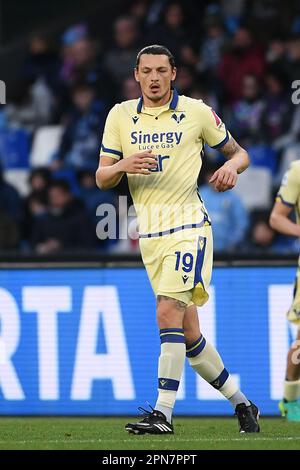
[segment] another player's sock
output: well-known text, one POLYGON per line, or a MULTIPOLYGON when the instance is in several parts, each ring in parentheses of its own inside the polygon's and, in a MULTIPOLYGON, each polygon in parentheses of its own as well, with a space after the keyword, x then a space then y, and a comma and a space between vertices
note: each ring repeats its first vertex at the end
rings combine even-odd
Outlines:
POLYGON ((300 394, 300 380, 294 381, 290 381, 286 379, 284 383, 284 394, 283 392, 284 401, 288 402, 289 401, 295 401, 299 398, 300 394))
POLYGON ((190 364, 197 373, 227 398, 232 403, 234 407, 238 404, 245 403, 248 407, 250 403, 242 392, 241 393, 232 377, 225 368, 222 360, 216 349, 201 335, 198 340, 186 347, 186 354, 190 364))
POLYGON ((179 385, 184 365, 186 349, 183 329, 179 328, 160 329, 161 351, 158 367, 158 398, 155 407, 155 409, 160 411, 166 415, 167 420, 171 423, 172 417, 172 412, 176 399, 176 395, 179 385))

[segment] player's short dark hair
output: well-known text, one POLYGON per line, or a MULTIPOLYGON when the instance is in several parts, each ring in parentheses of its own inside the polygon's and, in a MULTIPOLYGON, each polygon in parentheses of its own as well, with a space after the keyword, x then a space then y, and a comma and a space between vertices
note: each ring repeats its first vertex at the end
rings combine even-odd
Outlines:
POLYGON ((165 55, 168 57, 170 65, 171 65, 172 69, 175 67, 175 59, 173 55, 170 51, 169 49, 164 46, 155 44, 156 45, 153 45, 147 46, 140 50, 138 54, 137 55, 135 67, 137 69, 139 65, 140 59, 141 56, 145 54, 158 55, 165 55))

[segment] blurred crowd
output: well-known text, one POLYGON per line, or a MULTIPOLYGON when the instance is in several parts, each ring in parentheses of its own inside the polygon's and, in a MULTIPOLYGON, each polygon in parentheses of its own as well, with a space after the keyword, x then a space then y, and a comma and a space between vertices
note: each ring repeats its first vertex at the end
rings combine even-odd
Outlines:
POLYGON ((217 150, 205 148, 204 167, 199 179, 200 191, 213 222, 215 248, 216 252, 286 253, 299 251, 298 241, 277 235, 268 225, 269 213, 282 178, 291 162, 300 157, 300 107, 292 99, 296 80, 300 80, 300 5, 291 1, 288 9, 278 0, 247 1, 239 0, 208 2, 155 0, 124 0, 123 10, 116 13, 109 40, 104 41, 92 25, 83 22, 69 26, 58 38, 36 32, 29 38, 27 54, 19 68, 19 85, 5 106, 0 106, 0 250, 17 250, 44 254, 70 251, 135 252, 139 249, 136 240, 104 240, 96 236, 96 226, 100 219, 96 212, 98 206, 106 202, 115 206, 120 227, 127 212, 119 209, 119 195, 127 195, 131 204, 125 177, 117 189, 103 192, 96 188, 94 174, 97 167, 104 123, 109 110, 116 102, 139 97, 140 89, 132 76, 137 52, 146 45, 155 43, 167 46, 175 55, 178 71, 175 85, 179 93, 203 100, 220 115, 231 133, 250 153, 251 167, 241 179, 235 191, 216 194, 208 183, 209 175, 224 162, 217 150))

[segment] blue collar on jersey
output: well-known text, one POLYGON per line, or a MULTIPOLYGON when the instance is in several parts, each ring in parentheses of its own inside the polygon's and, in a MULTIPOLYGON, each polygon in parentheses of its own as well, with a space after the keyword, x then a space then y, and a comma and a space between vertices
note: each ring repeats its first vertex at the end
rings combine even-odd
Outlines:
MULTIPOLYGON (((169 109, 175 110, 177 106, 179 97, 178 94, 178 93, 175 87, 170 88, 173 92, 173 96, 169 106, 169 109)), ((137 113, 141 113, 143 104, 143 99, 141 95, 137 107, 137 113)))

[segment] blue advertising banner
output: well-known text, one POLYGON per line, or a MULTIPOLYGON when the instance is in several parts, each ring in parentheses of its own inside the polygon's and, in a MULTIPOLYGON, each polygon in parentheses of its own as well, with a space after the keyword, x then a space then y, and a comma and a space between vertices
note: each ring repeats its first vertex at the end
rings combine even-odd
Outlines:
MULTIPOLYGON (((160 346, 155 314, 155 300, 145 270, 141 268, 103 268, 97 269, 17 269, 0 271, 0 415, 25 414, 123 415, 136 414, 138 405, 145 406, 146 400, 155 405, 157 377, 157 362, 160 346)), ((198 311, 204 336, 216 345, 228 370, 235 376, 245 394, 259 405, 263 414, 277 414, 277 401, 281 398, 287 350, 296 332, 286 320, 285 314, 291 302, 295 269, 290 267, 223 267, 214 270, 209 302, 198 311)), ((232 407, 219 393, 196 375, 187 362, 178 394, 175 414, 194 415, 232 414, 232 407)))

